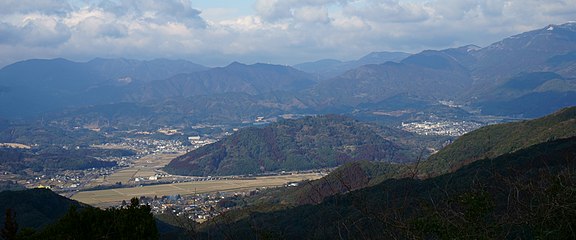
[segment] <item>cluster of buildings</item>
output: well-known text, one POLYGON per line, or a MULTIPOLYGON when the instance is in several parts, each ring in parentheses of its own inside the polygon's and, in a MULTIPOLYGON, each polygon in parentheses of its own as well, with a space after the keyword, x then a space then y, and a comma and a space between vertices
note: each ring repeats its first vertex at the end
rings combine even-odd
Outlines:
POLYGON ((120 143, 105 143, 99 147, 110 148, 131 149, 138 152, 138 154, 145 155, 157 153, 174 153, 185 152, 189 150, 191 146, 187 146, 182 142, 178 140, 169 140, 155 139, 145 137, 141 138, 126 138, 120 143))
POLYGON ((116 167, 111 168, 93 168, 82 170, 63 170, 56 172, 52 172, 38 173, 33 175, 24 182, 23 185, 28 188, 48 188, 58 192, 75 191, 87 185, 92 179, 96 179, 101 176, 110 175, 115 171, 116 167))
POLYGON ((247 192, 221 192, 185 195, 181 195, 146 197, 140 197, 140 203, 150 205, 153 214, 171 214, 180 217, 184 217, 197 222, 204 222, 236 206, 236 203, 231 199, 236 199, 248 195, 253 195, 258 193, 258 190, 255 190, 247 192))
POLYGON ((460 136, 464 134, 484 126, 480 123, 469 121, 440 121, 436 122, 428 121, 424 121, 422 122, 402 123, 401 128, 406 131, 411 132, 422 135, 456 136, 460 136))

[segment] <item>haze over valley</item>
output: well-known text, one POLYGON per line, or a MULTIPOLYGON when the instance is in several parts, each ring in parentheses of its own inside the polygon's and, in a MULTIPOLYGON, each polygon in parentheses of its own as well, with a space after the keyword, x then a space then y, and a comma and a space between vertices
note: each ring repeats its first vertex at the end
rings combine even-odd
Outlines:
POLYGON ((121 239, 251 239, 258 238, 287 239, 344 239, 547 238, 575 238, 574 177, 576 133, 576 26, 570 1, 552 1, 537 9, 532 1, 500 3, 437 1, 239 1, 235 3, 178 1, 146 1, 138 2, 123 1, 56 1, 0 3, 0 19, 0 50, 3 54, 0 71, 0 200, 2 239, 116 238, 121 239), (78 232, 80 226, 91 224, 90 231, 78 232), (106 232, 98 223, 112 222, 106 232), (528 11, 533 18, 519 23, 528 11))

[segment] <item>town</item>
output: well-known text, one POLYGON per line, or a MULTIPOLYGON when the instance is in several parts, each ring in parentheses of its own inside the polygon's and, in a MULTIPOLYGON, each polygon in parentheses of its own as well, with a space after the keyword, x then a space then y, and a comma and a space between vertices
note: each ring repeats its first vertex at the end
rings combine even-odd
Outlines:
POLYGON ((411 132, 422 135, 428 135, 451 136, 456 137, 464 134, 479 128, 483 126, 483 124, 471 121, 439 121, 435 122, 429 121, 416 122, 406 123, 401 123, 401 129, 406 131, 411 132))

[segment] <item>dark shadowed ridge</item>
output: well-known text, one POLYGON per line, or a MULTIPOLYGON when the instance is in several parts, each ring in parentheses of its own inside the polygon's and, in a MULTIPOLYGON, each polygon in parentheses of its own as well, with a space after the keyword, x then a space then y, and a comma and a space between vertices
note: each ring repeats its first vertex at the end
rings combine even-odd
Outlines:
MULTIPOLYGON (((262 212, 252 207, 252 213, 229 223, 219 218, 206 228, 200 238, 210 238, 234 235, 245 239, 263 235, 278 238, 315 238, 328 239, 343 236, 350 239, 364 238, 369 239, 412 238, 456 238, 464 236, 472 238, 504 238, 509 237, 520 238, 557 237, 576 236, 572 230, 575 225, 576 213, 573 196, 576 161, 576 136, 566 138, 542 140, 532 145, 527 145, 512 152, 507 152, 495 157, 488 156, 458 169, 454 172, 423 180, 411 178, 389 179, 374 186, 327 198, 318 205, 303 205, 286 209, 267 212, 264 207, 262 212), (225 229, 222 231, 213 231, 213 229, 225 229)), ((559 122, 574 121, 574 109, 566 109, 548 117, 521 124, 550 127, 557 130, 559 122)), ((523 134, 517 126, 512 124, 498 125, 519 135, 523 134)), ((546 133, 548 128, 540 128, 539 133, 546 133)), ((351 165, 346 167, 358 170, 358 166, 351 165)), ((349 171, 361 174, 363 171, 349 171)))

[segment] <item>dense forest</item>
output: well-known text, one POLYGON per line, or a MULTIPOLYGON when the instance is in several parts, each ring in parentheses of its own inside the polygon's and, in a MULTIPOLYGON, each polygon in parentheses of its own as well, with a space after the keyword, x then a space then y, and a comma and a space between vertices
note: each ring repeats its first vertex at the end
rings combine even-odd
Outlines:
POLYGON ((270 171, 285 171, 316 169, 334 167, 350 162, 362 160, 372 161, 401 162, 409 161, 409 156, 401 145, 391 142, 375 132, 374 128, 347 117, 334 115, 315 117, 307 117, 295 120, 286 120, 263 127, 253 127, 242 129, 236 133, 214 144, 208 145, 173 160, 165 169, 169 173, 185 175, 220 175, 255 174, 270 171))
POLYGON ((114 149, 81 148, 67 149, 59 147, 45 147, 47 148, 34 149, 0 148, 0 169, 12 172, 20 172, 26 169, 30 169, 36 172, 52 169, 58 169, 79 170, 93 168, 97 168, 112 167, 118 164, 113 161, 104 161, 98 159, 106 157, 119 157, 136 155, 133 151, 128 150, 114 149))

